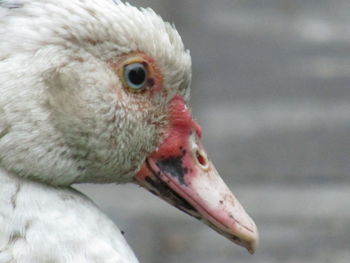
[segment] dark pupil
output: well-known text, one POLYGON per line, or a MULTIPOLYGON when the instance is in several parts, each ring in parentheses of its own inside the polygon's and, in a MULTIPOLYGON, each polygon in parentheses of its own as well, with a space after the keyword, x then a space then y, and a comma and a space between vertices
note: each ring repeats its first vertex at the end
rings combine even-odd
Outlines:
POLYGON ((132 84, 138 85, 142 84, 145 80, 146 76, 146 73, 144 68, 142 65, 138 64, 139 65, 134 65, 130 70, 128 74, 129 80, 132 84))

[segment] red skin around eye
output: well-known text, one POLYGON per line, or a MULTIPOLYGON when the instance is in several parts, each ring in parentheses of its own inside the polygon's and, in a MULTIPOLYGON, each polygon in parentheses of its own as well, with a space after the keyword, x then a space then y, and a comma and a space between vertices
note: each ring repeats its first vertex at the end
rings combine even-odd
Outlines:
POLYGON ((163 90, 163 76, 158 66, 155 62, 153 58, 143 53, 139 53, 140 57, 142 57, 148 66, 149 73, 148 86, 151 96, 152 96, 162 91, 166 96, 166 92, 164 88, 163 90))
POLYGON ((145 53, 140 52, 135 54, 134 53, 135 57, 141 58, 146 65, 148 69, 148 84, 147 89, 149 92, 151 96, 152 96, 160 92, 164 92, 164 95, 166 95, 166 91, 163 87, 163 76, 159 67, 155 61, 152 57, 145 54, 145 53))
MULTIPOLYGON (((115 73, 116 72, 121 80, 123 79, 123 68, 127 65, 133 63, 142 63, 147 67, 148 71, 148 79, 146 89, 140 93, 147 96, 147 94, 152 97, 160 92, 165 96, 167 95, 167 91, 163 86, 163 76, 159 67, 155 61, 152 57, 142 52, 131 52, 120 56, 110 61, 109 64, 115 73)), ((124 85, 125 87, 125 82, 124 85)))

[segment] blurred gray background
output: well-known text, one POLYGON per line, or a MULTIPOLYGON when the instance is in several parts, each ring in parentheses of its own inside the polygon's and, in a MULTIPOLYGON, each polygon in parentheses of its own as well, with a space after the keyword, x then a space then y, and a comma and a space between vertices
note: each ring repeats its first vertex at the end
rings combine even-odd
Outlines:
POLYGON ((136 186, 82 185, 78 187, 95 201, 117 224, 125 232, 125 236, 142 263, 210 263, 247 262, 327 263, 350 263, 350 0, 203 0, 199 1, 173 0, 158 0, 150 1, 132 0, 133 4, 145 7, 150 6, 167 20, 174 22, 193 58, 192 106, 194 115, 203 127, 205 144, 210 156, 225 180, 258 225, 261 237, 261 243, 255 255, 251 256, 243 249, 233 244, 196 220, 184 214, 136 186))

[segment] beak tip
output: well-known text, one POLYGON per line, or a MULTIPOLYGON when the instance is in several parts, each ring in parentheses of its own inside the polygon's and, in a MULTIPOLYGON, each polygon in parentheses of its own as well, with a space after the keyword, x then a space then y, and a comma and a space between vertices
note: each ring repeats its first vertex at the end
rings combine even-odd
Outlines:
POLYGON ((258 233, 256 237, 256 238, 250 242, 249 242, 247 247, 246 247, 249 253, 253 255, 256 251, 257 247, 259 243, 259 238, 258 233))
POLYGON ((248 251, 252 256, 255 252, 255 248, 250 247, 246 249, 248 250, 248 251))
POLYGON ((255 253, 257 246, 257 242, 255 241, 251 243, 249 247, 247 247, 248 252, 253 255, 255 253))

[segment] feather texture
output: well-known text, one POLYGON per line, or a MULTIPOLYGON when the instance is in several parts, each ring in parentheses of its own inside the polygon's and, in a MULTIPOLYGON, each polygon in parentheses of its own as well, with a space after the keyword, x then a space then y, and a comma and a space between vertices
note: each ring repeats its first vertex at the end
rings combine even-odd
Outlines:
POLYGON ((49 262, 62 263, 76 262, 97 263, 105 262, 116 263, 134 263, 138 262, 119 230, 110 219, 100 212, 90 200, 72 188, 55 188, 33 182, 19 180, 17 177, 0 168, 0 199, 1 203, 0 216, 0 263, 45 263, 49 262))

